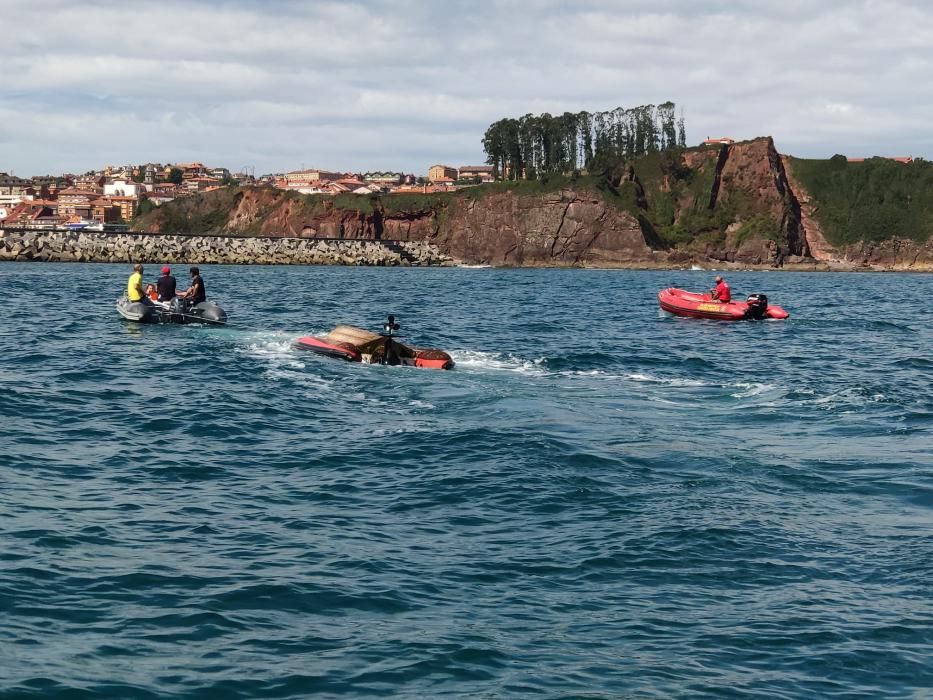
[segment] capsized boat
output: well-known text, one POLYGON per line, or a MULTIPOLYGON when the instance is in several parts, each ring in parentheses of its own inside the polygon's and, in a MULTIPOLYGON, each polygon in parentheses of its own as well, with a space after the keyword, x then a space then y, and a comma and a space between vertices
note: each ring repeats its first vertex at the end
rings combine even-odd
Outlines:
POLYGON ((306 336, 298 338, 293 344, 296 348, 352 362, 363 362, 372 364, 403 365, 426 368, 443 369, 452 369, 455 364, 449 354, 439 349, 423 348, 403 344, 397 341, 394 333, 401 327, 390 314, 381 334, 346 325, 339 325, 323 336, 306 336))
POLYGON ((732 301, 724 303, 714 299, 707 293, 696 293, 676 288, 667 288, 658 293, 659 306, 665 311, 680 316, 734 321, 739 320, 786 319, 790 314, 779 306, 769 304, 767 296, 763 294, 750 294, 745 301, 732 301))
POLYGON ((130 301, 125 295, 116 301, 116 308, 119 314, 126 320, 144 323, 167 323, 186 324, 193 323, 217 325, 224 325, 227 320, 227 314, 220 306, 211 301, 206 301, 191 305, 184 299, 176 297, 169 302, 150 301, 146 303, 138 301, 130 301))

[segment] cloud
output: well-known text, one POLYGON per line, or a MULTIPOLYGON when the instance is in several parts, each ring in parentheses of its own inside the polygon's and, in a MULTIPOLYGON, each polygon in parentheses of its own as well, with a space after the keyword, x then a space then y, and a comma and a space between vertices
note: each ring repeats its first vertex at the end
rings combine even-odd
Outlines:
POLYGON ((234 168, 247 164, 263 172, 310 166, 358 170, 379 167, 423 173, 434 161, 458 164, 484 161, 480 140, 487 126, 498 118, 534 112, 592 111, 673 100, 684 109, 689 142, 717 134, 743 138, 771 134, 782 151, 804 156, 887 153, 933 156, 925 119, 933 105, 925 85, 932 63, 933 9, 919 1, 829 0, 818 5, 798 0, 767 4, 753 0, 658 0, 649 6, 633 0, 585 0, 571 4, 550 0, 482 3, 369 0, 266 1, 170 0, 142 5, 104 1, 35 0, 4 8, 6 56, 0 90, 0 169, 24 174, 85 170, 113 162, 199 160, 234 168))

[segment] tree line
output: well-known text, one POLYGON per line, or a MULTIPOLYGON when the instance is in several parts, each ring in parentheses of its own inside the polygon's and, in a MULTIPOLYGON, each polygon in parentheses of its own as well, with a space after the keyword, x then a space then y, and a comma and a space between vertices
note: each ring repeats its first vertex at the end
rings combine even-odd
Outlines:
POLYGON ((505 118, 491 124, 485 133, 482 143, 487 156, 487 163, 495 167, 496 176, 506 179, 536 179, 552 174, 569 174, 582 171, 595 172, 633 157, 684 146, 686 141, 684 119, 675 117, 675 103, 667 102, 659 105, 645 105, 633 108, 619 107, 609 111, 535 115, 529 114, 519 118, 505 118))

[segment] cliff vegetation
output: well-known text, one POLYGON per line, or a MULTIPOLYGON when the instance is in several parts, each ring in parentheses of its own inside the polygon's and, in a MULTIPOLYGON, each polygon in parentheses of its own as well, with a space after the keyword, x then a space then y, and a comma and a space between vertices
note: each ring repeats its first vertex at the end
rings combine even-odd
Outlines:
POLYGON ((877 242, 897 238, 923 242, 928 241, 933 233, 933 163, 923 160, 903 163, 883 158, 873 158, 860 162, 848 162, 845 156, 837 155, 827 160, 788 158, 794 174, 809 194, 813 204, 814 213, 830 243, 841 246, 863 242, 877 242))

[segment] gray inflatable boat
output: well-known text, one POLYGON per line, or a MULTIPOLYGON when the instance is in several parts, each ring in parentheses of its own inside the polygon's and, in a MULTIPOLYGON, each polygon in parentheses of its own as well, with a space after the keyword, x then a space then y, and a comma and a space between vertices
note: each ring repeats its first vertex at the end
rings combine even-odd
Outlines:
POLYGON ((116 309, 123 318, 130 321, 145 323, 175 323, 182 324, 195 323, 217 325, 224 325, 227 320, 227 314, 221 307, 211 301, 205 301, 191 306, 186 300, 176 297, 170 302, 131 302, 125 295, 116 301, 116 309))

